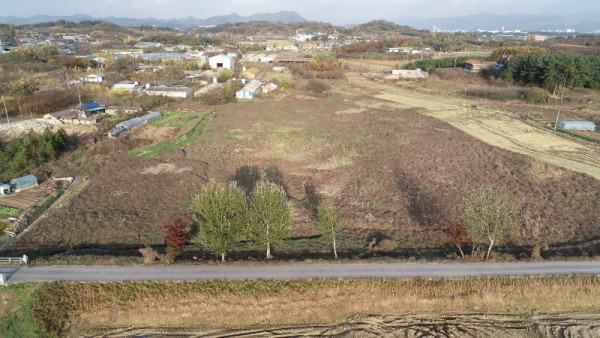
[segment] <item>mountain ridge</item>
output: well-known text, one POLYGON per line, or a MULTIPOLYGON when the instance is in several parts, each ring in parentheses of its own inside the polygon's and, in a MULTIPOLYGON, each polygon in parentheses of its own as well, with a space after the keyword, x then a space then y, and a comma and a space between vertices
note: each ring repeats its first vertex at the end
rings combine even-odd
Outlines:
POLYGON ((257 21, 267 21, 287 23, 296 22, 306 22, 304 18, 294 11, 281 11, 273 13, 258 13, 247 16, 242 16, 236 13, 229 14, 210 17, 205 19, 197 18, 190 16, 184 18, 158 19, 150 17, 144 18, 114 17, 101 17, 97 18, 87 14, 76 14, 68 16, 60 16, 38 15, 27 17, 22 17, 10 16, 0 17, 0 23, 17 25, 34 24, 63 20, 71 22, 78 22, 92 20, 99 20, 124 26, 138 26, 145 25, 175 28, 183 28, 205 26, 215 26, 220 24, 257 21))

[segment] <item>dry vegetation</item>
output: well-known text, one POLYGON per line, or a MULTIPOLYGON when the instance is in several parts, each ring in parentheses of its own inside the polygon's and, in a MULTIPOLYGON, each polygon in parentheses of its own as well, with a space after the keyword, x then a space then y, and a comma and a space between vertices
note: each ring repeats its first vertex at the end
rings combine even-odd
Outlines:
MULTIPOLYGON (((359 87, 353 74, 349 80, 328 81, 336 87, 333 93, 323 96, 310 96, 295 90, 247 102, 216 106, 216 115, 183 154, 180 149, 164 151, 150 157, 92 151, 87 163, 91 181, 71 204, 55 212, 15 244, 15 250, 26 251, 50 249, 54 252, 72 248, 101 247, 114 249, 125 246, 135 248, 143 244, 162 245, 155 226, 163 218, 190 215, 189 200, 206 181, 206 163, 210 164, 210 177, 226 181, 240 166, 279 167, 291 196, 295 220, 293 236, 275 255, 281 258, 311 257, 310 251, 319 256, 327 250, 313 235, 310 212, 304 205, 306 184, 315 185, 319 194, 331 198, 344 224, 339 245, 343 257, 357 256, 373 238, 394 240, 401 251, 391 254, 406 257, 432 254, 438 258, 449 253, 447 229, 458 218, 457 207, 467 194, 483 185, 495 184, 515 198, 526 215, 540 218, 548 232, 547 243, 555 245, 574 242, 590 243, 600 236, 596 223, 600 216, 600 182, 586 175, 572 172, 488 145, 437 119, 424 116, 421 110, 406 106, 432 107, 431 113, 461 107, 452 101, 432 101, 426 96, 413 95, 381 94, 381 87, 359 87), (160 168, 158 175, 148 168, 160 168)), ((102 149, 110 143, 127 151, 140 145, 138 140, 154 135, 143 128, 130 136, 130 141, 101 141, 94 149, 102 149)), ((169 124, 150 128, 179 128, 181 134, 187 132, 197 120, 183 114, 169 124)), ((517 247, 504 246, 502 250, 516 253, 527 251, 528 242, 517 236, 512 241, 517 247)), ((596 255, 598 248, 591 248, 583 254, 596 255)), ((189 254, 205 257, 198 251, 189 254)))
POLYGON ((33 305, 33 319, 48 333, 77 335, 87 332, 118 332, 115 328, 144 327, 147 333, 165 329, 199 327, 198 332, 252 328, 260 333, 265 326, 278 330, 283 326, 297 327, 304 330, 317 327, 333 330, 340 326, 326 326, 352 318, 348 326, 359 330, 370 328, 378 332, 384 327, 392 333, 415 328, 412 318, 422 322, 425 332, 447 335, 463 331, 470 336, 478 336, 483 326, 501 334, 531 331, 544 334, 563 329, 593 334, 596 329, 590 316, 577 327, 566 319, 586 318, 585 313, 594 313, 599 310, 596 300, 600 296, 599 277, 537 277, 520 279, 506 278, 458 280, 372 280, 269 282, 203 282, 181 283, 60 283, 47 285, 39 293, 33 305), (455 320, 453 315, 437 315, 441 312, 467 318, 465 322, 455 320), (446 331, 430 326, 428 322, 448 326, 446 331), (556 311, 571 312, 565 317, 551 315, 556 311), (356 316, 366 313, 377 313, 382 317, 356 316), (511 316, 516 323, 511 326, 504 325, 511 316))

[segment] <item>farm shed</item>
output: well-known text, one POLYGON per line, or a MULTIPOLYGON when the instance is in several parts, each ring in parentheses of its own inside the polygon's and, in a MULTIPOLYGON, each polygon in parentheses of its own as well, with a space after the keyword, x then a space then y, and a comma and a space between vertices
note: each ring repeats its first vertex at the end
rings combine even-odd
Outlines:
POLYGON ((591 131, 595 131, 596 129, 594 122, 586 121, 563 121, 559 122, 557 127, 560 129, 567 130, 591 131))
POLYGON ((30 174, 30 175, 25 176, 18 178, 12 179, 10 182, 11 185, 14 186, 16 192, 17 192, 31 188, 32 188, 38 185, 38 181, 36 177, 35 176, 30 174))
POLYGON ((210 67, 214 70, 219 69, 233 69, 235 61, 236 60, 232 57, 228 55, 220 54, 222 55, 217 55, 209 58, 209 63, 210 67))
POLYGON ((11 186, 7 184, 1 183, 0 184, 0 195, 7 195, 11 193, 11 186))
POLYGON ((464 70, 467 72, 478 72, 482 70, 494 67, 497 63, 492 61, 486 61, 474 60, 473 59, 465 61, 465 66, 464 70))
POLYGON ((187 87, 178 87, 158 86, 153 87, 146 88, 145 94, 152 96, 165 96, 175 98, 186 98, 191 97, 193 93, 191 89, 187 87))
POLYGON ((252 99, 255 95, 261 88, 262 87, 262 83, 260 81, 256 80, 252 80, 246 84, 242 89, 237 91, 236 94, 236 98, 241 99, 252 99))
POLYGON ((106 113, 110 115, 118 115, 123 113, 126 114, 134 114, 142 111, 142 108, 140 107, 117 106, 108 106, 106 109, 106 113))
POLYGON ((107 107, 96 102, 89 102, 84 104, 83 105, 83 110, 86 112, 104 112, 106 108, 107 107))

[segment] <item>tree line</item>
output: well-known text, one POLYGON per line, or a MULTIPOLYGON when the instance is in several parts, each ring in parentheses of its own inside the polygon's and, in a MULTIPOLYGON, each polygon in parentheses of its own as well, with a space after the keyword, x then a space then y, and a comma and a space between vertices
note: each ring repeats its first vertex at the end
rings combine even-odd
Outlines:
MULTIPOLYGON (((171 264, 182 251, 188 240, 198 241, 210 252, 224 261, 231 252, 240 244, 249 244, 254 248, 265 252, 265 259, 271 259, 273 249, 281 245, 292 233, 293 218, 289 205, 286 189, 278 183, 278 174, 271 169, 267 169, 264 176, 257 181, 255 175, 259 173, 250 169, 244 172, 239 183, 235 181, 224 183, 212 181, 199 192, 192 200, 191 205, 198 228, 194 231, 191 225, 180 219, 160 222, 159 228, 167 245, 164 261, 171 264)), ((341 223, 333 207, 327 200, 313 200, 309 201, 314 212, 315 221, 314 225, 324 241, 331 247, 334 257, 338 258, 336 238, 341 223)), ((149 253, 147 248, 140 251, 152 259, 157 253, 149 253)))
POLYGON ((566 53, 546 53, 538 51, 519 55, 515 55, 507 61, 501 76, 504 80, 524 85, 538 86, 554 92, 559 88, 587 88, 596 90, 600 90, 600 56, 590 55, 585 56, 566 53))
POLYGON ((56 160, 60 154, 68 148, 68 137, 64 129, 60 129, 55 132, 47 130, 40 134, 32 131, 19 137, 14 139, 7 143, 0 142, 0 180, 8 180, 30 172, 38 168, 44 164, 56 160))

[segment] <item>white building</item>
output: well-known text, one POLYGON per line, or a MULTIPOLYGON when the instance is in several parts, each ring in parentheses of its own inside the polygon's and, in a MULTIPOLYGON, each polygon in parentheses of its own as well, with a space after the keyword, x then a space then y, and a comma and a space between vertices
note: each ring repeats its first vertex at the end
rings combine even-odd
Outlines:
POLYGON ((92 74, 85 76, 83 79, 84 82, 93 83, 99 83, 103 82, 103 80, 104 74, 92 74))
POLYGON ((261 82, 257 80, 252 80, 246 84, 242 89, 236 92, 236 98, 239 99, 251 99, 258 93, 262 86, 262 82, 261 82))
POLYGON ((235 58, 231 56, 222 54, 221 54, 209 58, 209 64, 211 68, 211 69, 215 70, 222 69, 233 69, 234 67, 235 62, 235 58))
POLYGON ((115 91, 117 91, 136 92, 140 90, 140 88, 137 82, 136 82, 124 81, 126 82, 117 83, 112 86, 111 89, 115 91))

